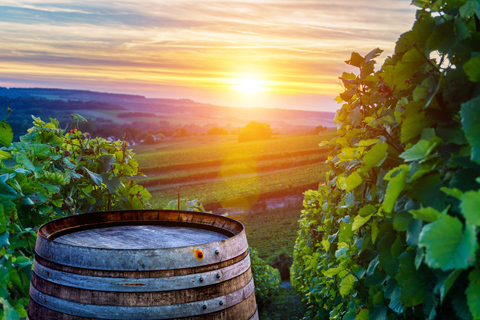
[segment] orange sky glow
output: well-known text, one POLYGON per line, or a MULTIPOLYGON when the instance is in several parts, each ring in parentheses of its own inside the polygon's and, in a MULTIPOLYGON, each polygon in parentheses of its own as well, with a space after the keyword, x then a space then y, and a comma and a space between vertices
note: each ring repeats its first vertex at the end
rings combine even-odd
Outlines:
POLYGON ((0 6, 0 87, 50 87, 70 89, 83 89, 106 92, 137 94, 158 98, 187 98, 200 102, 239 107, 272 107, 326 111, 334 111, 338 106, 333 100, 342 89, 337 78, 345 71, 354 72, 344 63, 353 51, 364 54, 377 47, 386 51, 377 62, 392 54, 395 42, 401 33, 408 31, 413 23, 415 11, 409 0, 345 0, 341 1, 321 0, 243 0, 144 0, 140 1, 126 0, 80 0, 2 0, 0 6))

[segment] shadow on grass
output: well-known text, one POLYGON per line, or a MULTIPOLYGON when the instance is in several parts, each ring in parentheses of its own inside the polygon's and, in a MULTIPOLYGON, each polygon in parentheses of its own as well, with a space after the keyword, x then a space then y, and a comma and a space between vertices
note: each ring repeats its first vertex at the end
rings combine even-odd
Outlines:
POLYGON ((288 286, 284 287, 282 282, 282 287, 279 291, 277 296, 270 302, 265 304, 259 308, 259 316, 260 320, 299 320, 303 319, 306 309, 298 296, 288 282, 288 286))

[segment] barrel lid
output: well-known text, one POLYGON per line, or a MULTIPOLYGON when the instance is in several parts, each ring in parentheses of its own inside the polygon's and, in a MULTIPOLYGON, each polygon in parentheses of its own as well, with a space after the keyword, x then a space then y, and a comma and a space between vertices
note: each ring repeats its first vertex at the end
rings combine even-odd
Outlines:
POLYGON ((120 211, 100 212, 76 215, 54 220, 40 227, 37 238, 36 254, 49 261, 69 266, 90 269, 128 271, 179 269, 195 267, 217 263, 237 257, 246 251, 248 246, 243 225, 239 222, 230 218, 203 212, 164 210, 138 210, 136 211, 120 211))

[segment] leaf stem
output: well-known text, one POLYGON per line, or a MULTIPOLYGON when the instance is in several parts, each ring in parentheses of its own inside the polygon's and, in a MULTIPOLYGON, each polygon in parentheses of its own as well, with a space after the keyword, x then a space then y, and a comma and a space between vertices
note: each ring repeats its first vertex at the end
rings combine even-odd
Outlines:
POLYGON ((415 43, 413 46, 421 55, 430 66, 438 73, 440 73, 441 72, 439 68, 429 59, 426 56, 417 46, 415 43))

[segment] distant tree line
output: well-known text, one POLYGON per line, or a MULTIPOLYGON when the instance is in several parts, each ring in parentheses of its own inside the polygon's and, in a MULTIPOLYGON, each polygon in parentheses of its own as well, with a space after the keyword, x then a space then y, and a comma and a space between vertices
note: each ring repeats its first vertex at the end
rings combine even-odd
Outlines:
POLYGON ((66 100, 68 101, 61 100, 57 100, 37 99, 32 97, 26 98, 21 97, 15 98, 9 98, 5 96, 0 96, 0 105, 6 105, 7 101, 14 108, 25 110, 28 109, 39 109, 62 110, 125 110, 125 108, 121 106, 109 103, 103 102, 94 101, 90 101, 66 100))
POLYGON ((151 117, 158 118, 156 117, 160 118, 162 117, 155 114, 156 113, 142 112, 125 112, 117 115, 118 118, 125 118, 144 117, 148 117, 153 118, 151 117))

